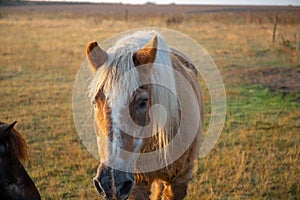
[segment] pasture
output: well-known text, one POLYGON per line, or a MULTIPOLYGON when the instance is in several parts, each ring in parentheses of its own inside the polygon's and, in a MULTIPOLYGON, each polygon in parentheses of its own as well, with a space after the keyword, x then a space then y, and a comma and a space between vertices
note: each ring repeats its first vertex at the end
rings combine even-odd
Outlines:
MULTIPOLYGON (((40 192, 42 199, 99 199, 92 182, 99 162, 91 156, 81 143, 74 127, 72 112, 72 89, 77 71, 85 57, 85 48, 89 41, 101 41, 115 34, 129 29, 153 26, 175 29, 195 39, 207 50, 219 68, 225 84, 227 96, 227 113, 225 125, 222 134, 213 150, 204 159, 199 159, 194 178, 189 187, 187 199, 300 199, 300 193, 300 12, 300 8, 278 8, 279 20, 275 43, 271 42, 274 24, 275 8, 256 11, 254 7, 249 11, 241 9, 238 13, 231 9, 212 12, 197 11, 193 6, 191 12, 188 7, 165 8, 156 12, 154 8, 148 12, 135 12, 130 8, 126 13, 121 5, 119 10, 112 7, 102 12, 96 12, 91 5, 67 5, 61 7, 54 4, 47 7, 42 5, 8 6, 0 7, 0 55, 0 120, 6 122, 18 121, 17 129, 25 135, 30 147, 30 161, 26 167, 40 192)), ((206 92, 205 101, 207 105, 207 123, 209 115, 209 97, 206 92)))

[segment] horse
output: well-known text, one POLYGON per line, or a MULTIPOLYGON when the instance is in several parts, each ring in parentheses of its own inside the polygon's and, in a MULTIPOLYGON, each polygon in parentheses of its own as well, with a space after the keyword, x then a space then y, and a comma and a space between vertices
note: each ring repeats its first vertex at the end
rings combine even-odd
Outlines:
POLYGON ((202 93, 198 81, 199 74, 195 66, 189 58, 178 50, 169 47, 165 39, 156 30, 143 30, 127 35, 117 41, 114 46, 106 51, 99 46, 97 42, 90 42, 85 49, 89 67, 93 72, 87 92, 94 110, 94 128, 96 133, 98 149, 100 160, 96 175, 93 179, 94 185, 99 194, 107 199, 118 199, 123 200, 127 199, 146 200, 150 199, 177 200, 184 199, 187 193, 188 183, 192 179, 194 163, 198 155, 202 131, 204 108, 202 93), (176 73, 180 73, 187 82, 195 94, 194 99, 187 94, 176 73), (171 144, 178 134, 184 144, 185 138, 191 138, 189 145, 171 144), (154 158, 143 160, 141 155, 148 155, 152 152, 158 152, 154 158), (184 97, 182 102, 188 111, 184 111, 179 103, 178 96, 184 97), (156 116, 151 108, 161 104, 164 108, 156 107, 156 116), (128 128, 132 124, 137 126, 138 131, 128 128), (180 155, 172 156, 175 151, 182 151, 180 155), (178 133, 178 131, 183 123, 186 127, 178 133), (159 85, 162 80, 169 88, 159 85), (141 165, 146 166, 147 169, 141 170, 141 165), (179 122, 185 118, 185 123, 179 122), (195 127, 192 131, 189 127, 195 127), (167 119, 162 120, 166 115, 167 119), (154 72, 154 68, 159 70, 154 72), (130 76, 126 75, 130 72, 130 76))
POLYGON ((15 122, 8 124, 0 122, 0 180, 0 199, 13 200, 37 200, 41 199, 38 191, 34 183, 24 168, 22 164, 28 160, 28 156, 27 149, 28 151, 28 146, 26 142, 21 133, 14 129, 14 125, 18 122, 15 122))

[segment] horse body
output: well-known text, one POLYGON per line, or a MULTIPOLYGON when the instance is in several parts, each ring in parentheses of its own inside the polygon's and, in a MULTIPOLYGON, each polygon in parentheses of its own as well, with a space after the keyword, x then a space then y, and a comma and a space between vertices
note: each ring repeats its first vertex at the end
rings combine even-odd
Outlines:
POLYGON ((0 183, 0 199, 13 200, 36 200, 40 199, 40 195, 32 180, 24 168, 20 161, 24 162, 28 159, 27 150, 27 146, 26 142, 20 133, 13 128, 16 122, 9 125, 4 123, 0 122, 0 183))
MULTIPOLYGON (((135 178, 136 185, 133 192, 134 192, 135 199, 149 199, 146 197, 151 196, 151 199, 155 200, 164 199, 162 200, 173 199, 183 199, 186 195, 188 183, 192 178, 193 169, 194 165, 194 161, 198 153, 202 130, 201 124, 198 128, 197 134, 193 142, 183 155, 178 159, 174 162, 166 167, 156 171, 148 173, 140 173, 136 174, 135 178)), ((176 50, 171 48, 171 56, 172 66, 175 70, 179 72, 187 79, 197 95, 197 97, 199 104, 199 111, 201 116, 203 116, 204 107, 203 103, 201 90, 200 90, 197 77, 198 73, 190 60, 187 57, 176 50)), ((143 149, 152 150, 157 150, 153 147, 153 143, 158 143, 157 139, 156 141, 146 142, 143 149)), ((177 84, 176 90, 180 92, 180 88, 177 84)), ((173 132, 168 134, 174 134, 173 132)))
MULTIPOLYGON (((169 49, 163 38, 157 32, 147 31, 127 36, 122 39, 111 49, 106 52, 99 47, 95 42, 89 44, 87 48, 87 55, 91 66, 95 73, 91 86, 90 95, 95 107, 95 126, 97 134, 98 146, 101 162, 98 169, 97 175, 94 179, 95 186, 99 193, 104 195, 109 199, 135 199, 139 200, 150 199, 183 199, 186 195, 188 183, 192 177, 194 161, 198 153, 202 131, 203 111, 203 103, 201 91, 198 84, 197 71, 192 63, 185 55, 174 49, 169 49), (185 115, 177 100, 177 96, 186 96, 185 89, 181 86, 179 78, 173 74, 173 70, 179 72, 188 82, 196 96, 197 108, 189 108, 189 119, 197 118, 197 112, 200 118, 195 130, 180 132, 181 137, 190 136, 192 131, 196 132, 193 140, 180 156, 168 163, 169 152, 165 150, 178 133, 181 118, 185 115), (138 164, 143 164, 138 154, 146 154, 155 151, 160 152, 153 162, 162 162, 162 168, 146 171, 138 164), (164 122, 164 127, 160 127, 160 119, 154 119, 150 111, 151 105, 162 104, 168 117, 164 122), (135 138, 131 132, 140 132, 145 133, 150 126, 150 137, 135 138), (135 75, 123 80, 121 86, 118 82, 121 76, 133 69, 135 75), (162 78, 169 84, 171 92, 162 87, 155 86, 162 78), (155 73, 153 63, 168 66, 165 70, 155 73), (125 128, 133 122, 142 128, 137 131, 125 128), (131 119, 121 118, 125 115, 131 119)), ((158 114, 155 118, 161 118, 164 114, 161 108, 157 110, 158 114)), ((192 100, 185 97, 185 104, 193 106, 192 100)), ((191 120, 184 123, 186 127, 191 127, 194 122, 191 120)), ((154 163, 148 163, 150 167, 154 163)))

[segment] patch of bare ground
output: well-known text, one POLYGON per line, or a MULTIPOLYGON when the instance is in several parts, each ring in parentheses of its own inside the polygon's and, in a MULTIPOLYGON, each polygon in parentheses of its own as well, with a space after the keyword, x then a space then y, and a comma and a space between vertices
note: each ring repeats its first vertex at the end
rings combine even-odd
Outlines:
POLYGON ((247 78, 249 82, 256 84, 260 84, 273 90, 281 91, 281 92, 285 93, 294 94, 298 92, 300 92, 300 65, 294 68, 288 67, 281 67, 263 68, 249 71, 246 77, 247 78))
POLYGON ((251 84, 259 84, 272 90, 278 91, 287 94, 295 94, 300 92, 300 64, 296 67, 288 67, 280 66, 266 67, 258 68, 260 67, 250 68, 244 68, 239 66, 233 65, 229 65, 227 71, 224 75, 224 79, 228 79, 229 82, 231 77, 237 77, 233 80, 237 83, 242 83, 240 82, 251 84))

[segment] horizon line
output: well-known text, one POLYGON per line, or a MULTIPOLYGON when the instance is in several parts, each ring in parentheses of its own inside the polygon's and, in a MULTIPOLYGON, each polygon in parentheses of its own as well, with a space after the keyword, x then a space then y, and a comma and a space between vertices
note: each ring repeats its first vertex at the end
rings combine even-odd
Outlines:
POLYGON ((163 3, 159 3, 148 1, 141 3, 120 2, 109 2, 94 0, 26 0, 22 1, 22 0, 18 2, 38 2, 45 3, 43 2, 62 3, 78 3, 85 4, 83 3, 92 4, 104 4, 133 5, 183 5, 210 6, 273 6, 278 7, 276 6, 293 7, 299 7, 300 5, 300 1, 299 4, 269 4, 263 3, 259 4, 255 3, 232 3, 228 2, 220 3, 188 3, 184 2, 184 3, 177 2, 163 3))

